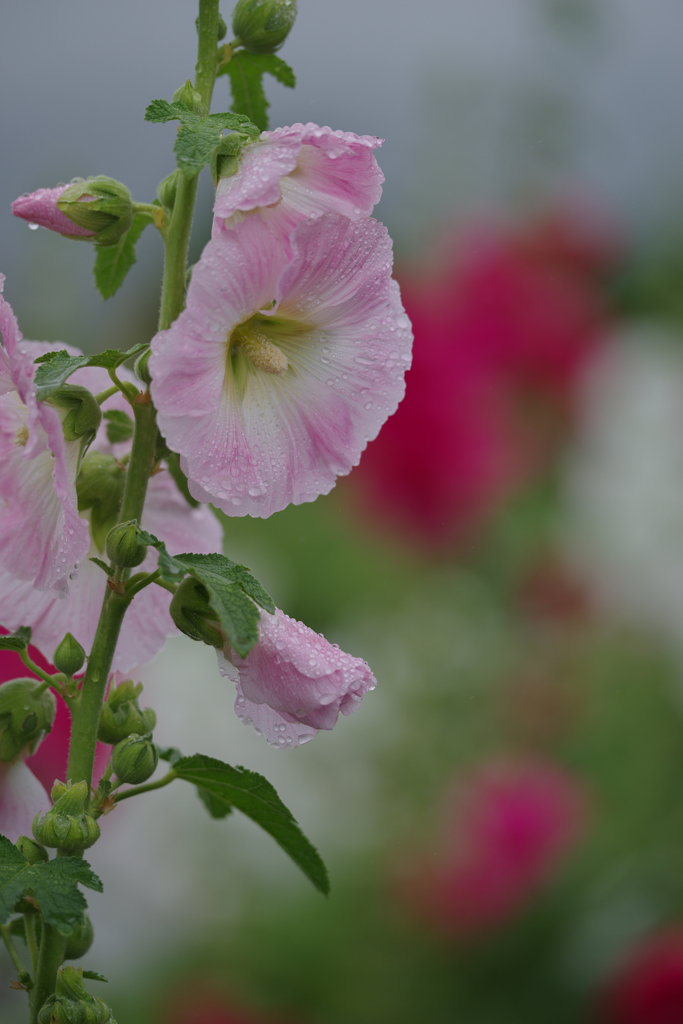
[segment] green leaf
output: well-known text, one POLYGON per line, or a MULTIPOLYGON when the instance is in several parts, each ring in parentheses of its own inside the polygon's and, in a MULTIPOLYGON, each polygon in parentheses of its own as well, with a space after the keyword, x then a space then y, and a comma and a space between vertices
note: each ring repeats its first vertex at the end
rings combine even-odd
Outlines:
POLYGON ((84 979, 100 981, 101 982, 108 983, 108 979, 102 975, 96 972, 89 970, 82 970, 82 976, 84 979))
POLYGON ((108 577, 113 574, 113 572, 110 566, 102 560, 96 557, 91 557, 89 560, 93 562, 105 572, 108 577))
POLYGON ((204 804, 211 816, 216 819, 223 819, 232 813, 232 806, 224 801, 218 798, 212 793, 200 786, 196 787, 198 796, 204 804))
POLYGON ((16 652, 23 651, 27 649, 31 641, 32 631, 30 627, 20 627, 14 633, 6 636, 0 636, 0 650, 7 650, 16 652))
POLYGON ((39 364, 35 379, 37 398, 42 401, 48 398, 65 383, 69 376, 81 367, 92 366, 113 369, 138 355, 148 346, 144 343, 140 343, 126 351, 112 349, 93 355, 70 356, 65 350, 47 353, 36 359, 34 363, 39 364))
POLYGON ((197 754, 193 756, 180 759, 173 766, 177 776, 200 787, 212 796, 213 802, 227 808, 235 807, 269 833, 282 848, 302 870, 318 890, 325 894, 329 893, 329 880, 326 868, 318 852, 302 832, 292 814, 282 802, 271 784, 259 774, 240 767, 233 767, 211 757, 197 754))
POLYGON ((273 54, 253 54, 243 50, 239 50, 232 55, 231 60, 219 68, 218 75, 225 74, 229 75, 233 102, 233 111, 245 115, 262 130, 268 130, 268 110, 269 104, 263 88, 263 74, 268 73, 286 87, 293 88, 296 83, 294 72, 282 59, 273 54))
POLYGON ((180 750, 175 747, 169 747, 165 748, 158 748, 159 759, 169 762, 172 765, 178 760, 182 758, 183 756, 180 750))
POLYGON ((187 177, 192 177, 199 173, 210 160, 213 153, 220 146, 223 129, 234 130, 247 137, 259 135, 259 128, 241 113, 233 112, 214 113, 203 116, 177 101, 172 103, 162 100, 153 100, 146 109, 145 120, 159 123, 175 119, 180 120, 180 126, 174 146, 177 165, 187 177))
POLYGON ((225 556, 217 553, 207 554, 186 553, 171 557, 166 551, 164 544, 151 534, 142 531, 139 538, 141 542, 156 547, 159 552, 159 568, 164 582, 178 582, 187 574, 191 575, 206 587, 210 602, 217 615, 223 631, 229 639, 231 644, 242 657, 246 656, 258 640, 259 613, 256 604, 274 614, 275 606, 269 595, 246 567, 233 562, 225 556))
POLYGON ((38 904, 44 920, 61 934, 67 936, 79 927, 87 902, 78 888, 78 883, 98 892, 102 892, 102 884, 97 875, 92 872, 88 863, 80 858, 67 856, 31 865, 6 837, 0 835, 0 924, 4 924, 12 913, 18 899, 29 893, 38 904))
POLYGON ((136 261, 135 246, 144 229, 152 220, 149 214, 139 212, 135 214, 131 227, 115 245, 96 247, 96 254, 94 268, 94 274, 97 287, 104 300, 113 296, 122 284, 128 272, 136 261))
POLYGON ((113 444, 124 442, 132 438, 134 431, 134 422, 123 410, 109 410, 103 413, 103 417, 107 422, 107 426, 106 431, 109 442, 113 444))

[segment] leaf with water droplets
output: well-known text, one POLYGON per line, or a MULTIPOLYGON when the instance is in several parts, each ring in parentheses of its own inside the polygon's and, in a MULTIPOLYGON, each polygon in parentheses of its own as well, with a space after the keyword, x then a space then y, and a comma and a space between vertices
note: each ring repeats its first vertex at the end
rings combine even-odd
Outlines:
POLYGON ((221 143, 223 130, 228 129, 244 136, 244 140, 259 134, 259 128, 251 122, 247 116, 233 111, 211 114, 203 116, 179 101, 171 103, 164 100, 153 100, 145 111, 145 120, 156 122, 163 122, 176 119, 181 122, 174 146, 178 168, 188 177, 192 177, 199 173, 209 162, 214 152, 221 143))

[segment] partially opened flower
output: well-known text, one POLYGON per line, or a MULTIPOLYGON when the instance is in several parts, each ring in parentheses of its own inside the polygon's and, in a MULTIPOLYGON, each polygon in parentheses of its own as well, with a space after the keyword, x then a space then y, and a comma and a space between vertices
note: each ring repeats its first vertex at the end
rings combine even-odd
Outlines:
POLYGON ((337 476, 348 473, 404 395, 404 372, 409 367, 412 336, 391 271, 391 243, 385 228, 370 218, 355 223, 330 213, 314 221, 299 224, 292 235, 293 258, 259 218, 251 218, 209 242, 193 272, 185 309, 171 327, 154 338, 149 366, 159 426, 170 448, 179 453, 192 495, 202 501, 211 501, 228 514, 266 517, 290 504, 312 500, 333 488, 337 476))
POLYGON ((61 196, 71 186, 65 184, 52 188, 42 188, 32 193, 23 195, 16 199, 12 204, 12 211, 14 215, 34 224, 57 232, 65 236, 90 239, 94 237, 95 232, 79 226, 75 223, 60 210, 57 204, 61 196))
POLYGON ((317 217, 328 212, 341 214, 354 220, 370 215, 374 206, 380 199, 384 177, 372 152, 384 141, 371 136, 360 136, 308 123, 262 132, 259 139, 243 147, 236 173, 218 180, 214 210, 214 237, 225 227, 233 227, 243 214, 257 212, 270 228, 286 239, 299 221, 317 217))
MULTIPOLYGON (((0 567, 41 590, 52 589, 67 592, 69 575, 86 552, 89 544, 87 524, 78 516, 75 487, 82 449, 82 438, 71 433, 66 441, 63 425, 66 410, 50 402, 38 402, 34 382, 36 357, 64 346, 24 341, 10 306, 0 294, 0 327, 4 345, 0 367, 0 480, 0 567)), ((5 279, 0 274, 0 292, 5 279)))
POLYGON ((349 715, 359 707, 363 695, 376 686, 374 675, 365 661, 347 654, 308 627, 277 609, 274 615, 262 610, 260 614, 259 641, 246 658, 242 658, 226 643, 222 653, 217 651, 220 673, 235 682, 237 690, 235 710, 241 721, 252 724, 273 746, 294 747, 310 741, 320 729, 331 730, 336 723, 339 713, 349 715))

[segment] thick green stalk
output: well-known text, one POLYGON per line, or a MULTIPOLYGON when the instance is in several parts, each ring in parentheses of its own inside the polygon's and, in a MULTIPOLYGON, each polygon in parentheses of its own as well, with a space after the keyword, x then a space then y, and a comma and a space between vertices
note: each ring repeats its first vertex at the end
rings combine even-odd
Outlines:
MULTIPOLYGON (((91 787, 98 728, 104 695, 121 626, 129 601, 127 597, 108 588, 105 597, 80 696, 72 705, 72 731, 67 778, 74 782, 85 780, 91 787)), ((159 327, 166 330, 183 309, 187 255, 198 177, 190 179, 180 174, 173 214, 165 239, 166 252, 159 327)), ((154 407, 149 400, 134 402, 135 432, 119 520, 141 519, 157 436, 154 407)), ((195 88, 201 93, 205 114, 209 111, 215 78, 218 28, 218 0, 199 0, 199 38, 195 88)), ((31 994, 31 1024, 36 1024, 38 1012, 47 997, 54 992, 57 971, 63 960, 65 939, 44 923, 34 989, 31 994)))

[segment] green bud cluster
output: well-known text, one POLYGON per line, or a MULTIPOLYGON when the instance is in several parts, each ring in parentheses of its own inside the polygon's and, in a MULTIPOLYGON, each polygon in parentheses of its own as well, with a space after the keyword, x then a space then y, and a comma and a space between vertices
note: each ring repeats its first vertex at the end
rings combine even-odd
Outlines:
POLYGON ((114 745, 132 734, 143 735, 150 733, 156 725, 156 713, 150 708, 141 709, 138 700, 143 684, 136 684, 131 680, 126 680, 117 687, 111 686, 107 700, 102 707, 98 736, 101 742, 114 745))
POLYGON ((102 999, 89 995, 83 984, 83 973, 81 968, 63 967, 57 974, 55 994, 49 997, 38 1013, 39 1024, 116 1024, 111 1010, 102 999))
POLYGON ((89 452, 83 460, 76 483, 79 513, 91 509, 90 523, 93 539, 100 552, 104 552, 106 536, 116 522, 125 484, 126 470, 114 456, 97 452, 89 452))
MULTIPOLYGON (((122 183, 105 176, 96 176, 75 182, 62 192, 57 202, 59 209, 72 221, 80 227, 95 233, 94 240, 100 246, 115 245, 132 225, 134 213, 131 193, 122 183)), ((79 238, 84 236, 73 236, 79 238)))
POLYGON ((144 736, 132 734, 116 745, 112 751, 111 764, 113 771, 121 782, 136 785, 147 781, 154 772, 157 766, 159 757, 157 747, 152 741, 150 733, 144 736))
POLYGON ((116 525, 108 533, 105 546, 107 555, 113 565, 123 568, 131 568, 140 564, 144 559, 147 553, 147 545, 141 542, 139 538, 142 531, 138 525, 137 520, 133 519, 116 525))
POLYGON ((53 662, 58 671, 70 678, 83 667, 85 660, 85 651, 71 633, 69 631, 57 647, 53 656, 53 662))
POLYGON ((53 807, 44 815, 37 815, 33 822, 32 828, 34 837, 45 846, 69 851, 87 849, 99 838, 100 830, 96 820, 86 812, 85 807, 88 796, 88 785, 84 780, 76 784, 57 784, 53 789, 53 799, 58 795, 53 807))
POLYGON ((211 606, 206 588, 197 580, 188 576, 182 581, 174 595, 170 605, 170 614, 175 624, 181 632, 195 640, 201 641, 216 648, 223 648, 224 638, 221 634, 217 615, 211 606))
POLYGON ((56 712, 56 701, 52 693, 39 681, 27 678, 10 681, 0 686, 0 761, 7 763, 23 752, 34 753, 44 735, 50 731, 56 712))
POLYGON ((101 422, 102 416, 101 409, 95 398, 88 389, 77 385, 65 384, 51 394, 47 402, 59 411, 62 422, 62 428, 66 442, 79 440, 83 442, 84 449, 88 447, 94 438, 101 422))
POLYGON ((232 26, 236 42, 252 53, 265 54, 272 54, 282 46, 293 25, 297 12, 297 0, 239 0, 233 12, 232 26))

